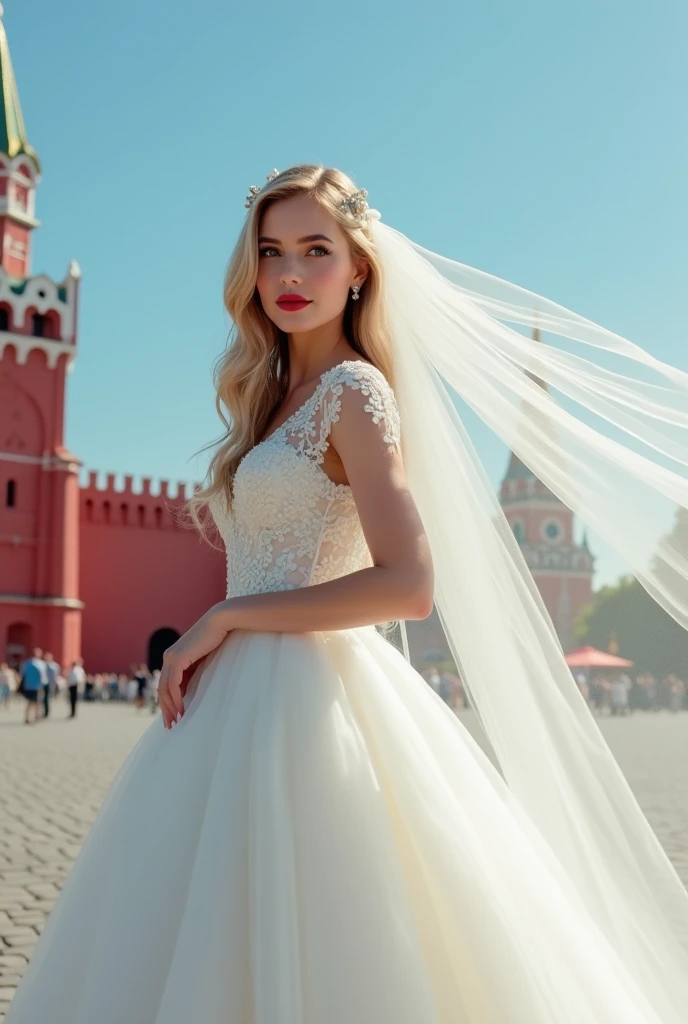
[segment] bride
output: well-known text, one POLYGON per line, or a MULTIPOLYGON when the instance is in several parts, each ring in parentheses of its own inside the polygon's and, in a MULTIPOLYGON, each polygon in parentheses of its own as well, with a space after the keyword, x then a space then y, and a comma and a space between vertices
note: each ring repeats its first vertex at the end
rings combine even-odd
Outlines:
POLYGON ((688 562, 683 533, 666 531, 667 517, 688 508, 687 480, 666 462, 688 463, 687 376, 640 348, 539 296, 424 250, 387 226, 346 174, 304 164, 270 176, 247 200, 248 214, 228 269, 225 299, 236 333, 217 371, 218 409, 227 429, 189 512, 204 531, 208 509, 227 549, 227 594, 166 652, 158 689, 162 720, 153 722, 121 767, 39 940, 6 1021, 12 1024, 465 1024, 679 1024, 688 1004, 688 896, 623 778, 568 670, 550 619, 456 410, 460 396, 551 489, 624 556, 639 580, 673 617, 688 627, 688 562), (495 750, 498 770, 376 624, 427 617, 434 602, 474 708, 495 750), (537 343, 517 328, 536 324, 566 344, 537 343), (622 372, 595 361, 588 350, 632 364, 622 372))

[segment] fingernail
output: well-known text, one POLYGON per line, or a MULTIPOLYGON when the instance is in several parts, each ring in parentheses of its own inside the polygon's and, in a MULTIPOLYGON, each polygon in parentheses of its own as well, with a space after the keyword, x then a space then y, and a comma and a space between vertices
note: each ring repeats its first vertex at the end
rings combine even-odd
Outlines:
POLYGON ((177 716, 176 721, 177 723, 181 722, 182 716, 181 712, 179 712, 177 716))

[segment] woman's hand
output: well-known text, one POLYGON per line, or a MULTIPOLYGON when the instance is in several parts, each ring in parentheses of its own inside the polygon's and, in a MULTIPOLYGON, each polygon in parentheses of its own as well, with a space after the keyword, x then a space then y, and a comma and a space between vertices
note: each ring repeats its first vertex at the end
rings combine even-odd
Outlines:
POLYGON ((161 673, 158 685, 158 703, 161 710, 165 729, 170 729, 174 721, 180 721, 185 711, 183 697, 192 674, 189 670, 194 669, 205 656, 215 650, 223 641, 230 631, 226 609, 214 605, 181 637, 164 653, 161 673))

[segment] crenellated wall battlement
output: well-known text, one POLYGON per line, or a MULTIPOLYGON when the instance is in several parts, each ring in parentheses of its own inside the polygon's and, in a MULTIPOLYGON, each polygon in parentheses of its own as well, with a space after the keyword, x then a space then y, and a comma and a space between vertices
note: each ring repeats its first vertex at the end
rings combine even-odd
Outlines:
POLYGON ((118 486, 116 474, 110 473, 105 475, 105 487, 99 487, 99 472, 93 471, 88 474, 88 483, 80 485, 80 517, 83 522, 104 525, 165 529, 181 529, 179 512, 187 499, 201 484, 192 484, 188 493, 186 483, 182 482, 172 485, 166 480, 160 481, 158 493, 153 493, 152 478, 142 478, 140 491, 134 490, 134 475, 124 475, 123 485, 118 486))

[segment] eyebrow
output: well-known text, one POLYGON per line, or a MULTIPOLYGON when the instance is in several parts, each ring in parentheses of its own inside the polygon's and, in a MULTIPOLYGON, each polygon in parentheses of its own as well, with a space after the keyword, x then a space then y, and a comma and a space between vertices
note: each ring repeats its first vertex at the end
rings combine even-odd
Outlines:
MULTIPOLYGON (((334 244, 331 239, 323 234, 315 234, 311 235, 305 236, 297 240, 297 244, 301 244, 314 241, 323 240, 334 244)), ((280 244, 280 240, 275 238, 260 236, 257 243, 267 243, 280 244)))

